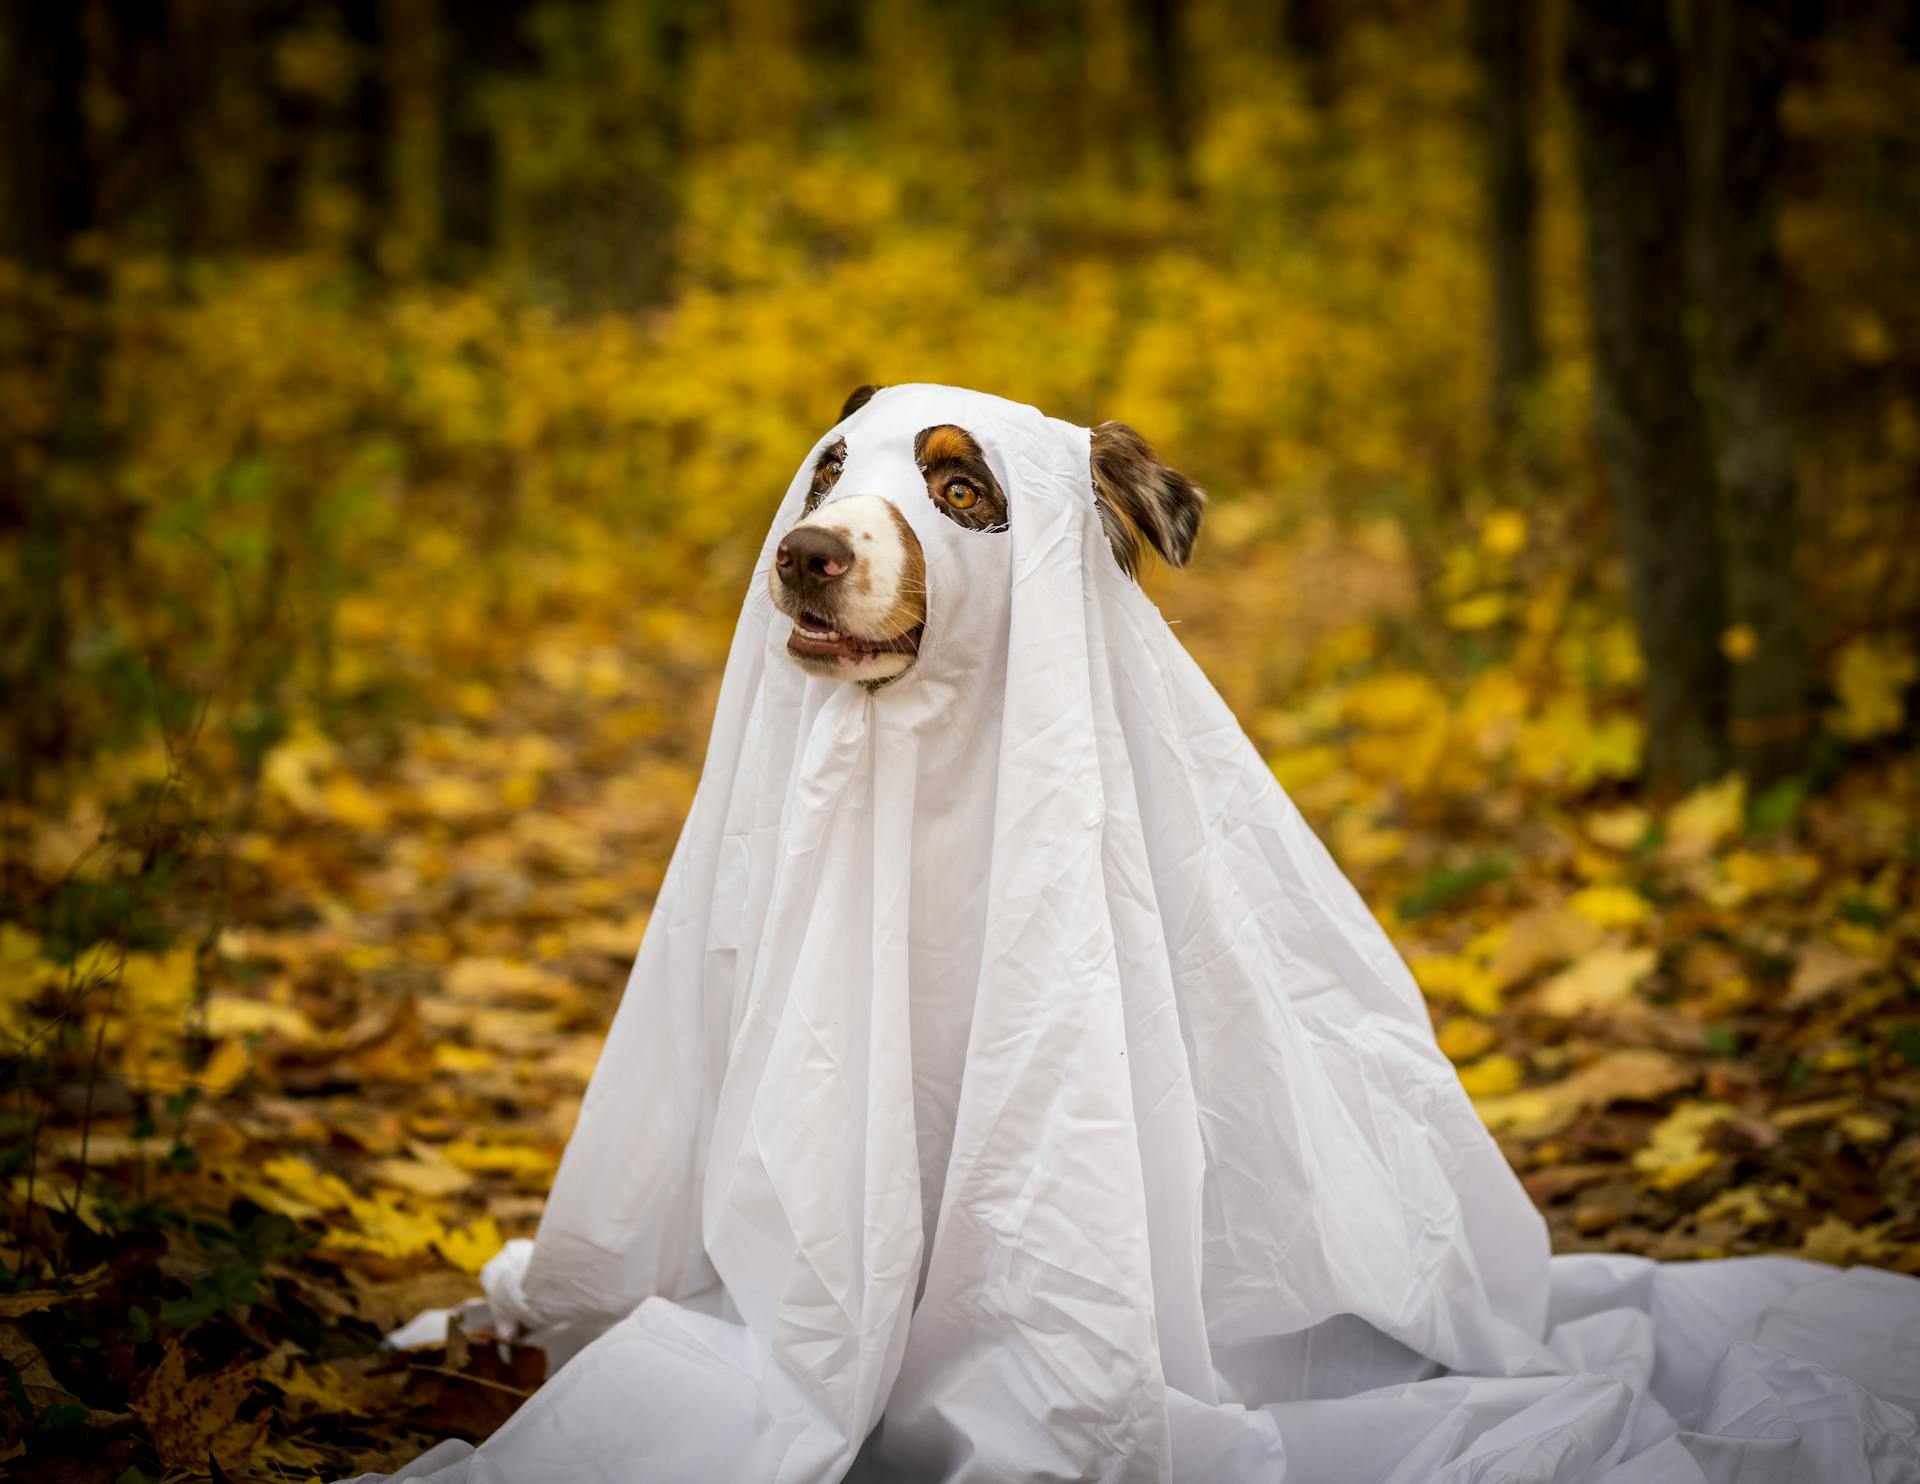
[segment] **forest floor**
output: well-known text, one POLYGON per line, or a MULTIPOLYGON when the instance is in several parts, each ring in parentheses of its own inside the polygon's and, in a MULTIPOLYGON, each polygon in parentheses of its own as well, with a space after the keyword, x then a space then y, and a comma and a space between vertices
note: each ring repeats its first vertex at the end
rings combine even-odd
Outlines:
MULTIPOLYGON (((392 646, 424 626, 410 704, 294 730, 230 799, 194 737, 71 793, 61 807, 6 816, 7 899, 33 907, 0 929, 0 1002, 28 1043, 6 1143, 8 1292, 0 1292, 0 1401, 9 1466, 19 1480, 324 1479, 400 1463, 443 1435, 485 1436, 539 1380, 540 1355, 479 1344, 395 1356, 378 1339, 416 1311, 477 1293, 476 1271, 507 1236, 531 1234, 698 774, 727 623, 613 595, 492 622, 348 606, 341 643, 392 646), (149 867, 163 856, 180 865, 156 888, 149 867)), ((1817 782, 1750 796, 1737 778, 1661 804, 1635 792, 1631 655, 1557 578, 1513 570, 1528 539, 1518 520, 1488 524, 1443 623, 1469 635, 1511 622, 1499 659, 1456 672, 1398 659, 1388 640, 1425 622, 1405 554, 1385 532, 1294 531, 1284 542, 1223 510, 1196 572, 1155 583, 1173 618, 1416 969, 1446 1050, 1564 1250, 1605 1249, 1671 1259, 1771 1251, 1920 1272, 1920 797, 1913 753, 1880 739, 1871 712, 1904 686, 1900 656, 1867 657, 1838 724, 1860 739, 1817 782)))

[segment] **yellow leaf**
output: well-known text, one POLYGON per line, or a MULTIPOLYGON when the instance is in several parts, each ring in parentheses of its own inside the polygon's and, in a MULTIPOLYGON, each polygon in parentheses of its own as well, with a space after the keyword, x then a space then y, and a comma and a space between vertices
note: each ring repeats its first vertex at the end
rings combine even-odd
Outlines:
POLYGON ((1629 927, 1648 920, 1652 915, 1652 906, 1641 894, 1628 888, 1616 886, 1592 886, 1574 893, 1567 903, 1572 910, 1599 927, 1629 927))
POLYGON ((1840 705, 1827 711, 1827 723, 1837 736, 1850 740, 1864 740, 1898 731, 1904 720, 1906 691, 1920 672, 1920 666, 1911 647, 1900 639, 1865 637, 1848 642, 1838 657, 1833 676, 1833 690, 1840 705))
POLYGON ((1729 1105, 1697 1101, 1684 1102, 1655 1127, 1646 1146, 1633 1155, 1634 1167, 1649 1178, 1649 1183, 1661 1190, 1677 1189, 1713 1169, 1720 1159, 1720 1153, 1707 1147, 1706 1138, 1713 1129, 1736 1115, 1729 1105))
POLYGON ((484 1071, 494 1066, 497 1060, 495 1053, 479 1048, 469 1048, 450 1042, 436 1042, 433 1047, 433 1061, 436 1069, 454 1073, 466 1073, 484 1071))
POLYGON ((1721 654, 1732 663, 1740 664, 1751 660, 1757 652, 1758 646, 1757 634, 1749 624, 1739 624, 1728 627, 1721 635, 1720 644, 1721 654))
POLYGON ((447 1231, 434 1245, 447 1260, 466 1272, 477 1274, 486 1263, 501 1250, 503 1240, 491 1215, 482 1215, 467 1228, 447 1231))
POLYGON ((1459 1074, 1462 1085, 1471 1097, 1478 1099, 1507 1093, 1518 1087, 1524 1076, 1524 1069, 1517 1059, 1504 1054, 1495 1054, 1486 1057, 1470 1066, 1461 1068, 1459 1074))
POLYGON ((205 1010, 205 1030, 214 1039, 274 1032, 295 1041, 306 1042, 316 1038, 318 1032, 306 1015, 296 1007, 244 996, 213 995, 207 1002, 205 1010))
POLYGON ((1866 1113, 1856 1113, 1839 1119, 1839 1127, 1852 1143, 1864 1145, 1872 1145, 1886 1142, 1893 1134, 1893 1126, 1888 1120, 1866 1113))
POLYGON ((1456 1063, 1469 1060, 1489 1050, 1497 1040, 1495 1032, 1486 1023, 1456 1015, 1442 1027, 1437 1038, 1441 1051, 1456 1063))
POLYGON ((352 777, 342 774, 331 778, 322 790, 321 805, 324 812, 337 822, 357 831, 375 834, 388 828, 391 818, 390 811, 380 799, 352 777))
POLYGON ((398 1158, 375 1160, 368 1168, 373 1182, 433 1198, 442 1198, 458 1193, 472 1184, 473 1176, 468 1172, 448 1162, 398 1158))
POLYGON ((1889 1223, 1880 1223, 1864 1227, 1855 1227, 1837 1215, 1830 1214, 1806 1233, 1798 1254, 1813 1260, 1841 1266, 1863 1263, 1875 1263, 1891 1255, 1894 1249, 1886 1239, 1889 1223))
POLYGON ((1488 969, 1464 957, 1455 955, 1436 955, 1417 960, 1410 966, 1422 990, 1431 997, 1455 1001, 1472 1013, 1486 1015, 1496 1013, 1500 1004, 1499 984, 1488 969))
POLYGON ((1528 531, 1527 519, 1520 512, 1508 509, 1492 511, 1483 519, 1481 527, 1481 545, 1490 554, 1501 557, 1512 557, 1525 547, 1528 531))
POLYGON ((1765 1225, 1775 1219, 1776 1213, 1759 1188, 1753 1185, 1742 1185, 1725 1190, 1702 1206, 1695 1214, 1695 1220, 1700 1223, 1722 1220, 1732 1220, 1747 1228, 1765 1225))
POLYGON ((1446 622, 1453 628, 1469 631, 1487 628, 1502 620, 1508 612, 1508 600, 1504 594, 1494 592, 1480 594, 1453 604, 1447 609, 1446 622))
POLYGON ((503 1172, 531 1174, 545 1174, 555 1168, 556 1160, 547 1150, 518 1145, 486 1145, 471 1141, 458 1140, 441 1147, 439 1151, 442 1157, 463 1169, 476 1173, 503 1172))
POLYGON ((351 1188, 337 1177, 320 1171, 300 1156, 287 1155, 266 1161, 261 1167, 261 1173, 300 1203, 321 1211, 348 1206, 353 1199, 351 1188))
POLYGON ((1646 835, 1652 822, 1650 814, 1642 807, 1627 805, 1612 810, 1596 811, 1585 819, 1585 830, 1589 837, 1606 848, 1622 852, 1634 849, 1646 835))
POLYGON ((402 1258, 426 1252, 445 1236, 443 1226, 431 1216, 406 1210, 396 1199, 383 1193, 369 1200, 354 1199, 350 1203, 350 1210, 357 1224, 357 1230, 330 1230, 324 1239, 325 1245, 351 1250, 371 1251, 392 1258, 402 1258))
POLYGON ((1744 821, 1746 787, 1744 778, 1736 773, 1717 783, 1700 787, 1676 804, 1667 816, 1667 838, 1662 852, 1668 859, 1680 861, 1701 859, 1741 829, 1744 821))

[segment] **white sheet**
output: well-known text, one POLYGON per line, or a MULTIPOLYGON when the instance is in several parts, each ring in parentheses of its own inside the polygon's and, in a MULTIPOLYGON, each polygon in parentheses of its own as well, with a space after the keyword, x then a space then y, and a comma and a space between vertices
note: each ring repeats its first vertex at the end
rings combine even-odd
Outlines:
MULTIPOLYGON (((995 398, 941 387, 893 387, 839 425, 849 452, 834 498, 877 493, 895 502, 926 548, 929 620, 918 664, 877 693, 805 676, 782 655, 788 624, 750 593, 734 641, 699 790, 535 1242, 513 1244, 485 1274, 494 1317, 575 1356, 477 1453, 448 1443, 394 1478, 465 1484, 893 1478, 924 1480, 1826 1481, 1920 1479, 1920 1281, 1777 1260, 1670 1267, 1617 1258, 1548 1259, 1544 1227, 1465 1098, 1402 961, 1156 611, 1110 557, 1092 499, 1086 431, 995 398), (964 531, 933 510, 911 455, 916 431, 955 422, 978 438, 1010 501, 1009 532, 964 531)), ((800 512, 811 454, 777 513, 760 566, 800 512)))

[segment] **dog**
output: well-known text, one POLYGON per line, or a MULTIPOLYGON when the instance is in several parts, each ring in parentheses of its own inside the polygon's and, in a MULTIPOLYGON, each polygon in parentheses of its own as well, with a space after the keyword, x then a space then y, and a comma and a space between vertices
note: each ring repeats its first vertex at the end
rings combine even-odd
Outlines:
MULTIPOLYGON (((824 447, 815 462, 802 516, 778 545, 768 580, 774 605, 793 625, 786 653, 814 675, 879 687, 907 672, 917 656, 926 620, 925 562, 921 544, 900 510, 900 501, 923 497, 955 524, 984 533, 1004 533, 1017 517, 974 436, 959 425, 944 424, 923 429, 915 437, 914 454, 925 488, 828 500, 851 455, 845 435, 824 447)), ((1205 508, 1205 494, 1191 479, 1162 463, 1146 440, 1126 424, 1108 420, 1091 429, 1090 475, 1097 508, 1114 558, 1128 577, 1136 579, 1149 550, 1176 568, 1187 564, 1205 508)), ((848 396, 836 422, 843 422, 883 388, 864 384, 848 396)))

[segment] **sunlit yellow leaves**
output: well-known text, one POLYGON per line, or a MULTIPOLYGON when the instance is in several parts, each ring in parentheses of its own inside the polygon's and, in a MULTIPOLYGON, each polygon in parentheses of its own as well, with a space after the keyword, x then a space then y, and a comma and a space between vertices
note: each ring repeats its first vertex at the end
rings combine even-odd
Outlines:
POLYGON ((1807 1232, 1797 1254, 1812 1260, 1842 1266, 1883 1263, 1896 1249, 1887 1237, 1891 1224, 1885 1222, 1857 1227, 1831 1212, 1807 1232))
POLYGON ((261 1202, 290 1215, 300 1216, 345 1207, 354 1198, 351 1188, 337 1177, 320 1171, 303 1158, 288 1155, 266 1160, 260 1171, 284 1194, 275 1197, 267 1187, 267 1198, 261 1202))
POLYGON ((1493 592, 1479 594, 1450 605, 1446 613, 1446 621, 1453 628, 1470 631, 1488 628, 1506 618, 1510 604, 1505 594, 1493 592))
POLYGON ((466 1228, 446 1231, 435 1240, 435 1246, 441 1255, 463 1271, 476 1274, 502 1247, 503 1241, 496 1225, 490 1216, 483 1216, 466 1228))
POLYGON ((540 1176, 551 1174, 557 1164, 557 1156, 547 1149, 504 1143, 482 1143, 470 1140, 457 1140, 440 1147, 440 1156, 462 1169, 476 1173, 506 1173, 540 1176))
POLYGON ((1579 791, 1603 779, 1631 777, 1639 771, 1645 728, 1638 718, 1624 712, 1595 715, 1581 696, 1567 696, 1557 699, 1522 727, 1516 749, 1516 761, 1523 777, 1540 784, 1556 784, 1579 791))
POLYGON ((1510 558, 1518 554, 1526 545, 1528 530, 1526 518, 1522 513, 1511 509, 1491 511, 1481 521, 1480 536, 1482 548, 1491 555, 1502 558, 1510 558))
POLYGON ((1515 1057, 1502 1054, 1494 1054, 1461 1068, 1459 1074, 1462 1087, 1476 1100, 1510 1092, 1520 1084, 1524 1077, 1524 1067, 1515 1057))
POLYGON ((1442 1052, 1456 1063, 1466 1062, 1482 1055, 1498 1043, 1497 1033, 1487 1023, 1462 1016, 1454 1016, 1439 1029, 1437 1040, 1442 1052))
POLYGON ((1715 1167, 1722 1156, 1707 1144, 1712 1131, 1734 1116, 1735 1110, 1723 1104, 1699 1101, 1683 1102, 1654 1128, 1647 1145, 1633 1155, 1633 1165, 1656 1189, 1669 1190, 1685 1185, 1715 1167))
POLYGON ((1639 893, 1628 888, 1612 886, 1593 886, 1575 892, 1568 900, 1568 907, 1591 923, 1603 928, 1629 928, 1645 922, 1653 916, 1653 906, 1639 893))
POLYGON ((1827 723, 1837 736, 1856 742, 1895 732, 1904 722, 1906 692, 1920 674, 1920 664, 1911 645, 1900 639, 1865 637, 1852 640, 1840 651, 1831 681, 1839 704, 1827 713, 1827 723))
POLYGON ((1458 955, 1434 955, 1413 960, 1410 966, 1423 991, 1434 998, 1456 1002, 1472 1014, 1487 1015, 1495 1013, 1500 1006, 1500 986, 1487 966, 1458 955))
POLYGON ((1349 688, 1344 697, 1343 709, 1347 718, 1360 727, 1376 731, 1399 731, 1409 729, 1438 714, 1445 714, 1447 699, 1430 678, 1410 671, 1392 671, 1360 682, 1349 688))
POLYGON ((365 1251, 396 1260, 428 1252, 445 1236, 444 1228, 434 1217, 405 1207, 397 1196, 382 1192, 369 1199, 351 1199, 348 1205, 354 1225, 349 1228, 330 1228, 323 1239, 327 1246, 352 1251, 365 1251))

